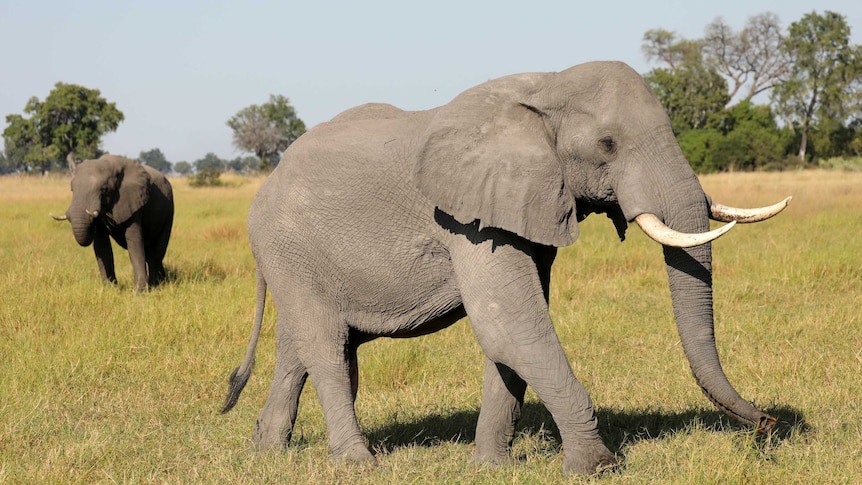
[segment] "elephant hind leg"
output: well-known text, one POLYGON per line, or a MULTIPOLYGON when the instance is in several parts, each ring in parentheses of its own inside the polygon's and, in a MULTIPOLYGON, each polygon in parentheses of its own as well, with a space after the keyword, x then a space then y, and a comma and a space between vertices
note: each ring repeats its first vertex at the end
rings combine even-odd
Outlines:
MULTIPOLYGON (((265 405, 256 423, 253 439, 256 448, 260 450, 276 447, 283 447, 289 444, 296 420, 300 396, 308 375, 306 370, 299 360, 295 352, 279 348, 270 392, 265 405)), ((278 342, 278 348, 287 345, 283 342, 278 342)))
POLYGON ((355 347, 344 342, 326 341, 333 346, 325 349, 317 348, 317 355, 309 364, 309 373, 318 395, 326 421, 331 453, 330 460, 336 463, 347 462, 374 461, 374 457, 365 444, 355 414, 354 403, 358 386, 358 364, 356 358, 355 347))
POLYGON ((157 261, 152 261, 148 263, 148 284, 151 288, 157 286, 165 280, 166 276, 166 272, 164 268, 163 264, 161 260, 157 261))
POLYGON ((515 425, 520 416, 526 389, 526 382, 522 379, 510 368, 504 365, 495 363, 486 357, 485 364, 484 386, 481 406, 476 433, 476 450, 474 456, 474 460, 479 463, 500 464, 508 461, 508 452, 514 433, 515 425))
POLYGON ((261 444, 282 443, 288 438, 296 415, 296 401, 307 374, 315 388, 325 417, 332 462, 374 461, 374 457, 366 446, 357 421, 354 408, 354 392, 358 379, 358 367, 356 363, 355 342, 350 341, 347 323, 340 319, 338 310, 331 300, 314 289, 298 284, 282 274, 266 278, 279 313, 276 331, 277 351, 277 367, 269 397, 259 420, 256 436, 261 444))

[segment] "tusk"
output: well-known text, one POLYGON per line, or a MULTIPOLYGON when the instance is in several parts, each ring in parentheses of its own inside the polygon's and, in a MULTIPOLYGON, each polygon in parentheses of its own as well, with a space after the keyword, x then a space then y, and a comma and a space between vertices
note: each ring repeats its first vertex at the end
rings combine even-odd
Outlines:
POLYGON ((742 223, 748 223, 759 222, 770 218, 781 212, 788 204, 792 198, 791 196, 778 203, 765 207, 750 209, 743 209, 725 206, 717 203, 712 203, 710 210, 710 218, 717 221, 724 222, 729 222, 734 221, 742 223))
POLYGON ((57 216, 51 213, 48 214, 55 220, 60 221, 68 220, 67 215, 57 216))
POLYGON ((636 217, 635 220, 642 230, 651 238, 662 245, 674 247, 686 248, 705 244, 719 237, 730 230, 737 223, 733 221, 717 229, 702 233, 681 233, 670 228, 660 221, 658 217, 649 213, 645 213, 636 217))
POLYGON ((99 211, 97 210, 92 211, 86 210, 85 209, 85 213, 94 219, 98 217, 99 215, 99 211))

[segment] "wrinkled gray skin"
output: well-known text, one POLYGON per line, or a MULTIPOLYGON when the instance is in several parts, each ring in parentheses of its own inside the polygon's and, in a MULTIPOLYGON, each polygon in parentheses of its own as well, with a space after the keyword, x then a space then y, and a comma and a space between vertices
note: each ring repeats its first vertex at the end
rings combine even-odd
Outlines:
MULTIPOLYGON (((255 197, 249 215, 249 233, 258 273, 258 300, 255 327, 246 359, 232 376, 224 412, 233 406, 250 374, 267 284, 278 310, 276 363, 270 394, 256 424, 253 440, 261 448, 285 445, 290 440, 302 386, 310 375, 324 410, 333 460, 373 460, 359 429, 353 407, 358 379, 356 348, 377 337, 412 337, 440 330, 467 315, 486 358, 483 398, 476 433, 476 460, 494 463, 505 461, 527 385, 531 386, 553 416, 562 437, 565 471, 588 475, 616 460, 600 439, 593 402, 572 372, 548 314, 550 270, 558 248, 572 243, 578 235, 577 222, 593 212, 607 213, 623 237, 627 223, 643 212, 655 214, 673 229, 691 234, 709 230, 708 199, 675 141, 667 115, 640 76, 623 63, 605 62, 580 65, 561 72, 520 74, 493 80, 468 90, 441 108, 409 113, 388 105, 371 104, 355 108, 309 131, 292 145, 255 197)), ((699 386, 721 410, 740 421, 767 430, 775 421, 740 397, 722 372, 713 335, 711 245, 686 249, 664 248, 675 317, 685 352, 699 386)))
POLYGON ((92 244, 102 279, 106 283, 117 283, 110 238, 114 239, 121 247, 128 250, 133 270, 135 290, 139 292, 159 283, 165 276, 163 262, 171 232, 174 210, 173 198, 171 185, 162 173, 137 161, 112 155, 105 155, 95 160, 86 160, 77 165, 71 185, 73 194, 72 201, 65 215, 71 224, 75 239, 82 247, 92 244))

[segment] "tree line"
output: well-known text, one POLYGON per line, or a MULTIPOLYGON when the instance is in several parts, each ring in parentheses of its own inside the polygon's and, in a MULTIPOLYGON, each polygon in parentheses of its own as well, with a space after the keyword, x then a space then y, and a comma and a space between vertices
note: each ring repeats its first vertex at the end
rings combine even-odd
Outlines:
POLYGON ((862 47, 850 43, 851 30, 844 16, 834 12, 806 14, 783 31, 777 16, 769 12, 750 17, 742 29, 736 32, 720 18, 707 25, 703 39, 683 39, 664 29, 649 30, 643 37, 642 51, 649 61, 662 64, 647 73, 645 78, 667 111, 681 147, 692 166, 700 173, 734 170, 779 169, 813 166, 819 160, 862 156, 862 47))
MULTIPOLYGON (((0 173, 33 172, 43 173, 70 169, 78 161, 95 158, 104 153, 100 145, 103 136, 116 130, 125 115, 115 106, 103 98, 99 90, 61 82, 56 84, 44 101, 34 97, 29 100, 23 111, 30 117, 14 114, 6 116, 7 126, 3 133, 5 149, 0 155, 0 173)), ((188 175, 192 173, 219 173, 230 171, 244 174, 269 171, 277 165, 283 151, 305 131, 305 126, 285 96, 271 95, 268 102, 244 108, 226 122, 233 131, 233 144, 247 154, 227 161, 210 152, 194 162, 185 161, 169 162, 159 148, 141 151, 136 159, 162 172, 188 175)))
MULTIPOLYGON (((862 157, 862 47, 850 43, 851 29, 843 15, 828 11, 807 13, 783 31, 777 16, 770 11, 750 17, 741 30, 736 31, 719 17, 705 27, 703 38, 688 40, 662 28, 652 29, 644 33, 642 51, 648 61, 659 65, 643 75, 669 115, 680 146, 694 169, 699 173, 738 170, 768 170, 815 166, 827 159, 862 157)), ((57 83, 43 102, 33 96, 23 109, 26 116, 11 114, 6 117, 7 126, 3 132, 5 150, 0 155, 0 173, 64 171, 76 160, 99 157, 101 137, 115 130, 124 119, 123 113, 96 90, 72 84, 57 83)), ((170 163, 158 148, 142 151, 137 159, 162 171, 182 174, 233 171, 241 173, 267 172, 276 166, 284 150, 306 130, 287 97, 272 94, 267 102, 242 109, 225 122, 233 131, 233 144, 247 155, 224 161, 212 152, 195 161, 170 163)))

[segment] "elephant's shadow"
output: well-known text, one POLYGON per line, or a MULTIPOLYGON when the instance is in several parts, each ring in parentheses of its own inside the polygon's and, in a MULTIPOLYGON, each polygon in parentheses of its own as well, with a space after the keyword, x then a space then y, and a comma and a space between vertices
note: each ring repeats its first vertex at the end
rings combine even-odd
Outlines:
POLYGON ((165 277, 160 281, 159 286, 164 285, 182 285, 190 283, 197 283, 207 281, 221 282, 230 276, 230 271, 219 262, 211 258, 186 264, 169 265, 165 264, 165 277))
MULTIPOLYGON (((619 455, 624 455, 626 446, 646 440, 663 439, 674 434, 684 432, 695 424, 712 431, 732 429, 744 430, 719 411, 696 409, 683 412, 673 412, 646 410, 620 411, 598 409, 597 414, 600 425, 600 434, 611 451, 619 455)), ((442 442, 471 443, 475 441, 475 426, 478 419, 478 410, 457 411, 444 415, 434 415, 410 422, 394 422, 366 431, 370 447, 377 453, 388 453, 405 446, 434 446, 442 442)), ((539 436, 549 442, 548 447, 561 452, 561 441, 559 432, 549 412, 540 402, 526 402, 522 409, 522 414, 515 431, 517 437, 527 435, 539 436)), ((760 435, 752 441, 756 446, 765 448, 787 440, 795 434, 808 432, 810 428, 799 410, 784 406, 765 408, 766 413, 776 417, 779 421, 768 436, 760 435)))

